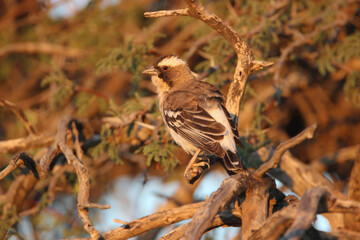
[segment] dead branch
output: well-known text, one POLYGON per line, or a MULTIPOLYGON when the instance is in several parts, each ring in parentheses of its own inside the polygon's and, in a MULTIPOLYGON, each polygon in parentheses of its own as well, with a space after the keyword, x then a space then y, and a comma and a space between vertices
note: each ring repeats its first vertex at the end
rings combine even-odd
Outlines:
POLYGON ((185 0, 188 8, 177 10, 165 10, 154 12, 148 12, 144 13, 144 17, 152 17, 175 16, 181 15, 186 16, 190 16, 199 19, 216 30, 219 33, 232 45, 237 55, 238 59, 233 81, 231 84, 227 97, 226 107, 230 113, 237 117, 239 114, 239 108, 243 95, 248 76, 250 72, 272 64, 264 61, 255 61, 250 49, 238 33, 229 25, 224 22, 221 18, 205 9, 205 8, 199 1, 185 0))
POLYGON ((360 213, 360 202, 352 200, 339 199, 339 198, 329 193, 331 195, 328 198, 327 206, 329 210, 329 212, 336 213, 346 213, 355 214, 358 216, 360 213))
POLYGON ((343 228, 339 228, 341 229, 335 229, 330 233, 335 236, 339 238, 337 239, 345 240, 349 240, 360 239, 360 233, 355 231, 353 231, 343 228))
POLYGON ((25 115, 21 108, 18 107, 13 103, 9 101, 0 99, 0 105, 8 108, 19 118, 25 127, 27 131, 30 135, 36 135, 37 133, 37 132, 34 127, 29 121, 25 115))
POLYGON ((176 16, 189 16, 188 8, 184 8, 186 9, 171 10, 167 10, 152 12, 146 12, 145 11, 144 16, 148 18, 159 17, 176 16))
POLYGON ((39 176, 36 168, 36 164, 33 159, 28 156, 28 155, 24 153, 20 153, 12 157, 11 161, 10 162, 7 167, 0 172, 0 180, 1 180, 7 176, 10 173, 17 168, 25 165, 34 175, 38 180, 39 178, 39 176))
MULTIPOLYGON (((301 199, 283 208, 270 216, 263 225, 250 236, 249 240, 262 240, 260 239, 274 240, 278 239, 284 232, 287 229, 285 239, 293 239, 296 234, 304 234, 305 232, 311 225, 315 219, 315 214, 327 212, 332 213, 351 213, 356 217, 360 211, 360 203, 355 201, 338 199, 338 198, 324 188, 320 187, 316 187, 310 189, 305 192, 301 199)), ((330 233, 334 235, 334 232, 330 233)))
POLYGON ((299 202, 293 204, 283 208, 277 212, 271 215, 266 221, 263 226, 254 232, 249 238, 249 240, 261 240, 265 239, 270 240, 277 240, 283 233, 291 224, 296 215, 297 207, 298 209, 299 202))
POLYGON ((84 56, 86 52, 79 49, 65 47, 60 45, 43 42, 41 43, 26 42, 24 43, 13 43, 0 48, 0 57, 5 57, 9 54, 12 53, 16 53, 39 54, 50 54, 61 55, 69 57, 77 58, 82 57, 84 56))
POLYGON ((58 146, 61 151, 65 156, 67 160, 70 165, 74 166, 78 179, 79 183, 78 204, 78 215, 81 220, 83 224, 84 229, 90 234, 92 239, 99 239, 100 234, 97 230, 92 224, 89 217, 88 212, 88 208, 93 208, 106 209, 110 208, 110 205, 103 206, 99 204, 89 203, 90 187, 90 180, 89 173, 87 169, 78 157, 74 155, 72 150, 65 144, 67 131, 67 126, 69 122, 69 118, 65 118, 60 121, 59 126, 59 132, 57 137, 57 141, 58 146))
POLYGON ((276 168, 279 161, 281 157, 284 153, 287 150, 297 145, 306 139, 311 139, 313 136, 316 129, 317 124, 314 124, 304 130, 296 136, 286 141, 279 144, 274 153, 274 154, 270 160, 259 167, 254 174, 255 179, 256 178, 260 178, 268 171, 273 168, 276 168))
MULTIPOLYGON (((349 199, 357 201, 360 203, 360 151, 358 151, 358 155, 352 170, 351 172, 350 179, 348 184, 347 197, 349 199)), ((344 222, 347 229, 355 231, 360 232, 360 215, 349 214, 345 214, 344 217, 344 222)))
MULTIPOLYGON (((180 229, 174 236, 184 231, 183 239, 198 239, 206 230, 212 226, 212 221, 216 215, 220 212, 236 197, 241 193, 247 191, 246 199, 242 206, 243 209, 242 216, 251 222, 251 230, 247 236, 250 237, 252 232, 260 227, 264 223, 269 212, 268 207, 268 197, 269 179, 265 179, 257 177, 253 177, 257 172, 244 171, 225 179, 217 192, 214 192, 208 200, 192 212, 194 215, 193 220, 180 229), (259 216, 252 217, 255 212, 259 216), (257 210, 261 208, 261 215, 257 210), (256 205, 252 204, 257 201, 256 205), (249 188, 250 184, 253 187, 249 188)), ((109 239, 124 239, 135 236, 146 231, 163 226, 170 225, 163 222, 159 218, 158 214, 164 214, 160 212, 141 219, 136 220, 121 228, 116 229, 105 234, 104 237, 109 237, 109 239), (149 219, 156 220, 152 225, 148 224, 149 219), (116 238, 115 236, 121 236, 116 238)), ((292 142, 285 144, 283 142, 282 148, 277 148, 273 154, 280 157, 286 147, 292 147, 312 135, 315 130, 315 124, 302 132, 299 136, 295 136, 292 142)), ((341 204, 334 200, 334 204, 341 204)), ((174 212, 169 212, 173 217, 174 212)), ((273 163, 270 168, 274 167, 273 163)), ((171 223, 176 222, 172 220, 171 223)))
POLYGON ((341 164, 347 161, 356 161, 356 159, 359 153, 360 149, 360 145, 355 145, 348 147, 342 148, 331 154, 326 155, 321 157, 321 158, 315 160, 315 159, 311 161, 311 166, 319 172, 321 172, 326 171, 326 170, 329 166, 337 164, 341 164))
MULTIPOLYGON (((203 202, 187 205, 169 210, 159 212, 133 221, 128 223, 123 226, 103 234, 103 238, 111 240, 118 239, 118 240, 131 238, 147 231, 172 224, 189 218, 193 217, 193 220, 189 226, 194 227, 194 222, 204 221, 205 226, 198 230, 201 232, 200 237, 207 228, 212 228, 212 222, 217 213, 223 210, 234 197, 238 195, 239 191, 245 190, 247 186, 241 186, 241 183, 245 183, 248 176, 248 172, 242 172, 227 179, 225 179, 218 191, 212 194, 210 198, 203 202), (205 212, 200 209, 205 209, 209 218, 203 218, 205 212)), ((189 237, 184 239, 190 239, 189 237)))
MULTIPOLYGON (((342 193, 334 189, 333 184, 325 177, 310 166, 303 163, 299 160, 294 157, 288 150, 283 155, 281 159, 280 167, 275 169, 270 169, 269 172, 270 175, 275 177, 288 187, 299 196, 302 196, 307 189, 313 188, 319 186, 326 188, 330 192, 335 196, 343 200, 345 197, 342 193)), ((252 161, 258 161, 267 162, 274 154, 274 150, 262 148, 255 152, 252 156, 252 161)))
POLYGON ((29 135, 29 136, 21 138, 2 141, 0 141, 0 153, 15 153, 20 151, 24 151, 30 149, 41 147, 45 147, 50 145, 54 142, 55 138, 54 136, 33 135, 29 135))
MULTIPOLYGON (((229 211, 225 211, 218 214, 216 215, 211 223, 210 227, 205 231, 208 231, 214 228, 221 227, 235 226, 240 227, 242 223, 242 220, 238 217, 233 214, 229 211)), ((169 233, 160 238, 159 240, 177 240, 181 238, 184 234, 185 230, 188 228, 191 223, 189 222, 173 230, 169 233)))
MULTIPOLYGON (((100 236, 99 232, 92 226, 88 213, 88 208, 93 208, 106 209, 110 208, 110 205, 102 205, 89 202, 90 188, 90 180, 89 173, 86 167, 82 164, 81 160, 77 157, 66 143, 69 138, 67 127, 70 121, 70 117, 65 117, 58 123, 58 129, 55 141, 52 145, 40 160, 38 164, 25 154, 23 153, 15 156, 6 168, 0 174, 2 178, 19 166, 24 165, 28 167, 33 172, 36 177, 43 179, 48 176, 50 165, 54 158, 56 156, 61 152, 64 154, 69 164, 73 166, 76 172, 79 182, 78 205, 78 214, 83 223, 84 229, 91 235, 92 239, 98 239, 100 236)), ((31 181, 27 180, 29 186, 26 192, 22 184, 23 178, 18 177, 16 181, 12 183, 13 186, 9 188, 9 190, 6 194, 6 199, 10 200, 13 199, 13 201, 9 201, 4 206, 2 211, 6 213, 14 204, 16 207, 19 200, 23 200, 36 184, 36 181, 31 181), (16 196, 20 186, 22 186, 21 190, 23 197, 16 196)), ((78 138, 78 132, 73 124, 73 132, 76 138, 75 143, 76 151, 79 156, 82 156, 82 152, 78 138)), ((36 207, 28 211, 39 211, 36 207)))
POLYGON ((135 220, 115 229, 103 234, 104 238, 108 240, 117 240, 128 239, 150 230, 153 229, 165 226, 193 217, 197 210, 199 208, 205 204, 205 202, 200 202, 198 203, 190 204, 186 205, 176 208, 155 213, 151 215, 135 220))
POLYGON ((269 214, 269 195, 271 191, 272 183, 271 179, 267 178, 256 180, 252 179, 247 180, 250 181, 249 186, 246 191, 246 196, 245 200, 241 204, 242 228, 242 239, 248 239, 252 235, 254 231, 260 228, 264 223, 269 214))
POLYGON ((335 196, 343 200, 345 197, 342 193, 336 190, 333 185, 329 180, 309 166, 301 162, 292 156, 290 152, 285 152, 282 158, 280 167, 281 171, 279 174, 275 171, 272 171, 271 174, 276 176, 286 185, 290 187, 297 195, 302 196, 307 189, 310 189, 318 186, 326 188, 330 192, 335 196), (289 182, 289 176, 291 176, 291 182, 289 182), (285 175, 280 176, 282 171, 285 175))
POLYGON ((290 227, 285 233, 284 238, 290 240, 290 239, 294 240, 299 239, 303 236, 305 232, 312 224, 316 218, 317 211, 320 201, 321 197, 327 192, 324 188, 317 187, 312 189, 307 190, 302 197, 298 208, 296 214, 296 216, 293 223, 290 227))
MULTIPOLYGON (((11 184, 10 188, 5 194, 0 196, 0 203, 4 205, 2 205, 2 209, 1 220, 7 219, 9 223, 8 225, 10 226, 16 223, 18 220, 16 216, 16 211, 14 214, 13 210, 19 211, 23 205, 25 199, 34 187, 37 181, 33 174, 27 174, 25 175, 21 175, 17 176, 15 180, 11 184), (8 215, 12 212, 11 216, 8 215)), ((7 232, 7 228, 0 228, 0 239, 4 239, 7 232)))
POLYGON ((224 180, 218 190, 212 194, 202 207, 200 207, 194 216, 183 236, 182 239, 200 239, 205 230, 210 227, 212 221, 217 214, 225 209, 230 201, 231 201, 241 193, 247 189, 249 182, 248 183, 249 172, 243 171, 224 180))

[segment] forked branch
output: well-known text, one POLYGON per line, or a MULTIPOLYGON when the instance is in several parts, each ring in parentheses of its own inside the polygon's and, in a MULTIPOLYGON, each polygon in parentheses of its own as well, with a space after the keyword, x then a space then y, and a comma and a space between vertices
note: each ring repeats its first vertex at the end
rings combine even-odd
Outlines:
POLYGON ((224 37, 233 47, 237 55, 237 64, 232 83, 231 83, 227 98, 226 107, 230 113, 237 117, 239 114, 239 107, 244 93, 248 75, 253 71, 272 65, 272 62, 260 61, 255 60, 247 44, 233 28, 216 15, 208 11, 199 1, 193 0, 185 0, 188 8, 176 10, 165 10, 153 12, 148 12, 144 13, 144 17, 152 17, 183 16, 190 16, 199 19, 214 29, 224 37))

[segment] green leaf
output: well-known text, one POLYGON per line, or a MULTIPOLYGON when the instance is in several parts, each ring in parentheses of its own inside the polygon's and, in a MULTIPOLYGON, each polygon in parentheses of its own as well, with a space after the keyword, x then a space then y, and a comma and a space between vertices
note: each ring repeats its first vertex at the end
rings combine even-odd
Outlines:
POLYGON ((345 82, 344 87, 343 87, 346 98, 351 101, 357 106, 359 107, 360 105, 360 71, 353 71, 352 73, 348 75, 345 82))

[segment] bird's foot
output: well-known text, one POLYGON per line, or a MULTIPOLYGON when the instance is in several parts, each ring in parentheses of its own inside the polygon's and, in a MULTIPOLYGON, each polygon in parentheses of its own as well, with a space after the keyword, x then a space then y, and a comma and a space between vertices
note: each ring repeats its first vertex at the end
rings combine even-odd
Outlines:
POLYGON ((184 175, 188 182, 192 184, 200 177, 202 173, 205 169, 209 169, 210 167, 213 163, 210 158, 205 152, 201 152, 198 150, 189 162, 185 170, 184 175))
POLYGON ((204 155, 199 155, 201 156, 198 156, 193 165, 193 166, 198 167, 200 167, 204 169, 209 168, 210 168, 210 158, 208 156, 204 155))

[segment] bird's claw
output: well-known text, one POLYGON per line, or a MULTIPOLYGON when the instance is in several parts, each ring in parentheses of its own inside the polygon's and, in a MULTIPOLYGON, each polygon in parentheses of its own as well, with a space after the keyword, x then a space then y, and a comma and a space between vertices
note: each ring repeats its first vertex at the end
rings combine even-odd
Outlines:
POLYGON ((200 167, 204 169, 206 168, 210 168, 210 161, 209 157, 205 156, 199 156, 196 160, 196 161, 193 165, 193 166, 198 167, 200 167))

